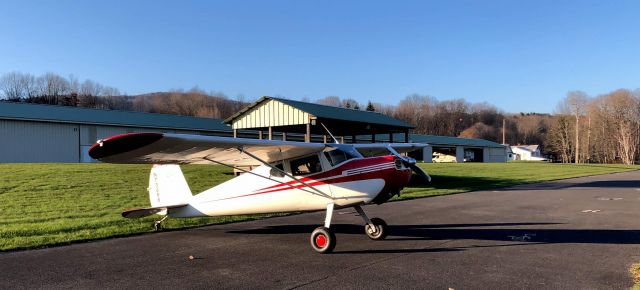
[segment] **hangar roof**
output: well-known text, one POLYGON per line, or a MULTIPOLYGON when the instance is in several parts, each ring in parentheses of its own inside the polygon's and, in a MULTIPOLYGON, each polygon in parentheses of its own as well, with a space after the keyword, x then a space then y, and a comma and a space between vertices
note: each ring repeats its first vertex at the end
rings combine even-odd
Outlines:
POLYGON ((506 147, 498 143, 487 140, 482 139, 453 137, 446 136, 426 135, 422 135, 414 134, 410 136, 411 142, 426 143, 433 145, 452 145, 456 146, 477 147, 492 147, 501 148, 506 147))
POLYGON ((230 131, 229 127, 222 123, 220 119, 203 118, 164 114, 109 110, 83 108, 63 106, 23 103, 5 102, 0 101, 0 119, 43 121, 69 123, 138 127, 180 129, 187 130, 216 131, 230 131))
POLYGON ((410 128, 414 128, 415 127, 398 119, 376 112, 358 110, 331 106, 285 99, 275 98, 271 98, 279 101, 307 112, 317 117, 331 119, 338 119, 348 121, 379 124, 386 125, 410 128))

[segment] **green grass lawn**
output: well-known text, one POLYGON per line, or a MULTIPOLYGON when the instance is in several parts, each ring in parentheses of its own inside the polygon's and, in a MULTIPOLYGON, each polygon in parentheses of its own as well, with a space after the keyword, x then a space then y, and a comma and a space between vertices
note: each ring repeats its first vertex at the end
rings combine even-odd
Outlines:
MULTIPOLYGON (((35 248, 79 241, 142 233, 152 231, 152 222, 157 218, 125 219, 120 216, 121 209, 148 206, 147 184, 150 165, 78 164, 0 164, 0 251, 35 248)), ((640 169, 636 166, 606 165, 572 165, 541 163, 470 163, 466 164, 420 164, 434 178, 431 184, 413 184, 394 200, 447 194, 573 177, 640 169)), ((198 192, 233 177, 229 169, 221 166, 193 165, 182 168, 193 192, 198 192)), ((180 228, 259 218, 265 215, 210 218, 168 219, 163 225, 167 228, 180 228)))

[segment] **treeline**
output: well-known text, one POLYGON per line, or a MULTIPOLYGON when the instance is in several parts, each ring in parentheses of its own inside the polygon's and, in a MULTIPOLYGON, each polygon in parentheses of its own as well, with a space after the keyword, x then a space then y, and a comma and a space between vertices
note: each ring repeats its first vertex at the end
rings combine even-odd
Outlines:
MULTIPOLYGON (((523 144, 533 144, 542 145, 544 155, 561 162, 590 163, 616 163, 633 164, 640 154, 640 91, 622 89, 592 98, 581 91, 570 92, 558 105, 555 114, 523 113, 505 113, 489 103, 470 103, 462 99, 440 101, 433 97, 415 94, 405 97, 396 106, 370 102, 362 104, 353 99, 330 96, 314 101, 321 104, 361 110, 373 111, 395 117, 415 126, 414 133, 421 134, 478 138, 514 145, 523 144)), ((132 96, 120 93, 118 89, 89 80, 80 81, 73 76, 65 77, 52 73, 36 76, 15 72, 0 76, 0 96, 8 101, 37 103, 83 107, 184 115, 225 119, 249 104, 241 97, 232 100, 220 92, 206 92, 196 87, 187 91, 177 90, 132 96)), ((301 101, 312 102, 306 98, 301 101)))
POLYGON ((562 162, 587 163, 616 163, 633 164, 639 158, 640 132, 640 90, 632 91, 625 89, 620 89, 609 93, 593 97, 579 91, 570 92, 558 105, 557 112, 547 137, 547 150, 556 153, 562 162))
MULTIPOLYGON (((567 163, 614 163, 633 164, 640 158, 640 90, 632 91, 625 89, 620 89, 610 93, 591 97, 580 91, 569 92, 565 98, 559 102, 555 114, 523 113, 514 114, 506 113, 487 103, 469 103, 462 99, 440 101, 430 96, 412 95, 404 98, 395 106, 369 103, 367 109, 395 117, 415 126, 414 133, 435 135, 479 138, 512 145, 527 144, 541 145, 543 155, 557 161, 567 163)), ((349 108, 357 108, 362 107, 355 100, 336 97, 327 97, 317 101, 318 103, 349 108)))
POLYGON ((81 81, 74 76, 64 77, 54 73, 49 73, 39 76, 17 72, 4 73, 0 78, 0 91, 4 99, 14 102, 20 102, 81 107, 88 108, 135 111, 183 115, 214 118, 227 118, 248 104, 241 99, 231 100, 221 93, 213 92, 208 93, 196 87, 187 91, 181 90, 175 90, 168 92, 161 92, 132 96, 124 95, 117 89, 88 79, 81 81))
MULTIPOLYGON (((401 100, 396 106, 369 102, 365 107, 371 111, 376 111, 397 118, 415 126, 414 133, 423 134, 488 139, 502 144, 503 120, 505 124, 505 143, 514 144, 542 144, 550 127, 552 116, 548 114, 526 113, 512 114, 504 113, 493 105, 486 103, 469 103, 462 99, 440 101, 433 97, 420 95, 410 95, 401 100)), ((335 96, 331 96, 316 101, 317 103, 348 108, 362 108, 363 106, 353 99, 341 99, 335 96)))

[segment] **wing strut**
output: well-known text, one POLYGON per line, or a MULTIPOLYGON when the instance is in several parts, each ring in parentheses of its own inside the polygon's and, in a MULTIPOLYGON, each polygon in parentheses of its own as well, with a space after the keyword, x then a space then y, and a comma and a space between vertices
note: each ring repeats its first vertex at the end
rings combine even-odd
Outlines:
POLYGON ((320 123, 322 126, 327 132, 329 134, 336 144, 340 144, 340 143, 329 130, 323 123, 320 123))
POLYGON ((237 149, 243 153, 246 154, 251 157, 269 167, 276 170, 293 179, 299 183, 315 191, 321 195, 322 196, 333 200, 333 197, 308 184, 303 181, 284 171, 262 160, 256 156, 246 151, 241 147, 237 149))

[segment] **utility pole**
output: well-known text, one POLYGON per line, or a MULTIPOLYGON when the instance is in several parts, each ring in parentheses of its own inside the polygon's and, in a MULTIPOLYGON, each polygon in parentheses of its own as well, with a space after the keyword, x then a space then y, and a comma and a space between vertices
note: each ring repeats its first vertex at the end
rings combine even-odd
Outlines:
POLYGON ((578 105, 576 105, 575 110, 576 123, 575 126, 575 164, 578 164, 580 159, 579 150, 580 146, 579 145, 579 112, 578 105))
POLYGON ((502 127, 502 143, 503 145, 506 144, 506 119, 503 118, 502 127))

